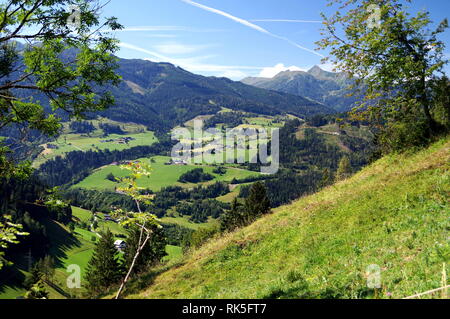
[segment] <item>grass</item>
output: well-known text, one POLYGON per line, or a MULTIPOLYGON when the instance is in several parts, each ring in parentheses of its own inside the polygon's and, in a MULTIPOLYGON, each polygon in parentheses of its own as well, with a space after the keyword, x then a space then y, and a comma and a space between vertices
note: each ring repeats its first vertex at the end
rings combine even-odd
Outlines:
POLYGON ((288 205, 281 207, 247 227, 211 240, 202 247, 186 257, 182 264, 157 276, 149 288, 128 298, 344 298, 400 298, 440 287, 443 262, 450 262, 450 247, 448 239, 450 205, 448 200, 450 187, 450 139, 446 138, 434 144, 430 148, 409 154, 396 154, 385 157, 350 178, 288 205), (368 289, 366 270, 373 263, 381 268, 381 289, 368 289))
POLYGON ((72 207, 72 215, 77 218, 81 221, 86 222, 88 222, 92 216, 92 212, 88 210, 73 206, 72 207))
MULTIPOLYGON (((149 161, 149 159, 139 159, 142 161, 146 161, 152 166, 152 173, 149 177, 144 177, 138 180, 138 186, 152 189, 154 191, 159 191, 161 188, 174 185, 189 188, 194 187, 196 184, 186 183, 179 183, 178 180, 181 175, 191 170, 201 166, 191 165, 164 165, 171 159, 168 157, 160 156, 152 157, 154 162, 149 161)), ((106 166, 95 171, 89 176, 79 183, 73 186, 75 188, 81 188, 113 191, 115 187, 119 184, 106 179, 107 175, 111 173, 116 177, 122 177, 127 175, 130 171, 124 170, 117 166, 106 166)), ((234 178, 243 178, 256 175, 259 173, 232 167, 228 167, 226 174, 222 175, 213 174, 214 167, 201 165, 204 171, 215 176, 214 180, 202 184, 210 184, 216 181, 230 181, 234 178)))
POLYGON ((87 121, 92 123, 96 129, 96 130, 88 135, 84 134, 76 134, 72 133, 69 127, 69 123, 64 123, 62 133, 55 141, 41 145, 45 150, 37 157, 33 163, 34 166, 37 167, 46 161, 57 156, 62 156, 66 153, 73 151, 104 150, 106 149, 113 150, 121 150, 137 146, 146 145, 150 145, 158 141, 157 139, 152 131, 146 131, 145 126, 133 123, 123 123, 105 119, 87 121), (106 137, 103 136, 103 130, 99 129, 99 123, 108 123, 120 126, 125 133, 124 135, 111 134, 106 137), (101 141, 113 139, 114 140, 123 137, 131 137, 135 139, 126 144, 120 144, 115 141, 102 143, 101 141), (52 149, 47 147, 47 144, 51 144, 57 146, 57 149, 52 149))
POLYGON ((163 258, 163 261, 168 261, 175 260, 181 258, 183 254, 182 249, 182 247, 170 245, 167 245, 166 247, 166 251, 167 255, 163 258))
POLYGON ((181 217, 182 216, 173 217, 169 217, 165 216, 167 217, 163 217, 160 219, 162 223, 169 224, 175 224, 194 230, 196 230, 202 227, 206 227, 218 222, 217 220, 210 218, 209 217, 208 222, 204 223, 194 223, 190 221, 189 220, 189 216, 185 216, 181 217))
POLYGON ((36 167, 48 160, 60 155, 73 151, 103 150, 107 149, 112 150, 122 150, 137 146, 146 145, 150 145, 158 141, 153 132, 143 132, 145 133, 128 134, 122 135, 112 134, 105 137, 101 136, 93 137, 82 136, 81 134, 66 134, 61 137, 55 142, 49 144, 57 145, 58 149, 50 149, 46 148, 44 152, 40 154, 34 163, 36 167), (116 142, 100 142, 103 140, 117 139, 124 137, 131 137, 135 139, 126 144, 120 144, 116 142))
POLYGON ((239 196, 240 190, 242 186, 250 185, 253 183, 245 183, 243 184, 235 185, 234 189, 230 192, 229 193, 222 196, 217 197, 216 200, 227 203, 231 203, 234 199, 235 198, 239 196))

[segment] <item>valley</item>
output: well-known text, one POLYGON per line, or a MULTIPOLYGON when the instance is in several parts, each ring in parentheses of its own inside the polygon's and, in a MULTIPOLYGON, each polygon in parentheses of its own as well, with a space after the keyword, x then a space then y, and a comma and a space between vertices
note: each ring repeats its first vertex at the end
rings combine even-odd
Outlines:
MULTIPOLYGON (((39 304, 52 299, 144 299, 186 299, 182 312, 228 314, 229 307, 251 316, 261 304, 273 314, 280 315, 270 304, 286 307, 275 299, 448 299, 450 164, 450 83, 448 68, 446 5, 433 3, 418 5, 413 1, 328 0, 324 3, 289 1, 282 3, 266 1, 256 7, 242 1, 215 4, 210 1, 140 1, 126 6, 120 1, 0 0, 0 263, 0 299, 37 299, 39 304), (228 307, 205 306, 214 299, 242 300, 228 307), (261 299, 265 303, 248 304, 244 299, 261 299)), ((146 310, 163 310, 170 318, 179 308, 150 302, 146 310)))

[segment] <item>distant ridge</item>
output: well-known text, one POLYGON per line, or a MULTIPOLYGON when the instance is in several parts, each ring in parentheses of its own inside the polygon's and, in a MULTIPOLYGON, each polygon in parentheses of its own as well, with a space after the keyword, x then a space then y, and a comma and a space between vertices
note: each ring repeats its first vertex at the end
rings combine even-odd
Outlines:
POLYGON ((208 77, 197 75, 168 63, 157 63, 146 60, 130 59, 120 59, 118 72, 124 79, 118 88, 109 88, 116 98, 116 105, 100 114, 117 121, 128 121, 146 125, 153 129, 166 130, 193 118, 198 115, 215 114, 223 107, 234 110, 271 115, 288 113, 301 117, 309 116, 320 113, 332 113, 334 110, 316 101, 301 96, 259 88, 237 81, 222 77, 208 77))
POLYGON ((355 102, 361 98, 360 96, 348 97, 348 92, 347 87, 353 83, 344 73, 337 73, 326 71, 316 65, 306 72, 302 71, 283 71, 279 73, 272 78, 252 77, 244 78, 241 82, 261 88, 273 90, 280 92, 292 94, 306 97, 332 108, 337 111, 346 111, 352 108, 355 102))

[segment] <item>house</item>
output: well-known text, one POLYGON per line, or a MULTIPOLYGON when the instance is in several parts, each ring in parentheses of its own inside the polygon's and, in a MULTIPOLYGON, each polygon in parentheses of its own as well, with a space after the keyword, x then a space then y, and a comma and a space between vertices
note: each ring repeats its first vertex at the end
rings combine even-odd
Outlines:
POLYGON ((126 248, 126 244, 125 241, 121 240, 116 240, 114 243, 115 246, 117 250, 121 251, 125 249, 126 248))
POLYGON ((110 221, 115 222, 117 221, 108 214, 104 214, 104 221, 110 221))

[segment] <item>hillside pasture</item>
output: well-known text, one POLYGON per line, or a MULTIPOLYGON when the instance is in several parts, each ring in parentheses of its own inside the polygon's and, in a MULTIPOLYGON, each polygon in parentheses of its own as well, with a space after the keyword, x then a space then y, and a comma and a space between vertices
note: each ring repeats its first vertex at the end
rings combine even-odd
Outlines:
MULTIPOLYGON (((196 165, 165 165, 169 161, 171 157, 160 156, 156 156, 149 159, 143 158, 138 160, 150 164, 152 168, 151 175, 143 177, 138 180, 138 186, 150 189, 158 192, 161 188, 169 186, 180 186, 186 188, 191 188, 197 185, 190 183, 183 183, 177 182, 181 175, 196 168, 203 168, 205 172, 214 176, 214 180, 202 184, 210 184, 219 181, 230 181, 234 178, 244 178, 252 176, 259 175, 259 173, 246 170, 234 167, 226 167, 226 173, 223 175, 213 174, 214 166, 196 165)), ((107 190, 114 191, 116 187, 121 184, 111 181, 106 178, 111 173, 116 177, 123 177, 129 174, 128 170, 122 169, 118 166, 113 165, 100 168, 95 171, 89 176, 77 184, 72 187, 77 188, 81 188, 101 190, 107 190)))

